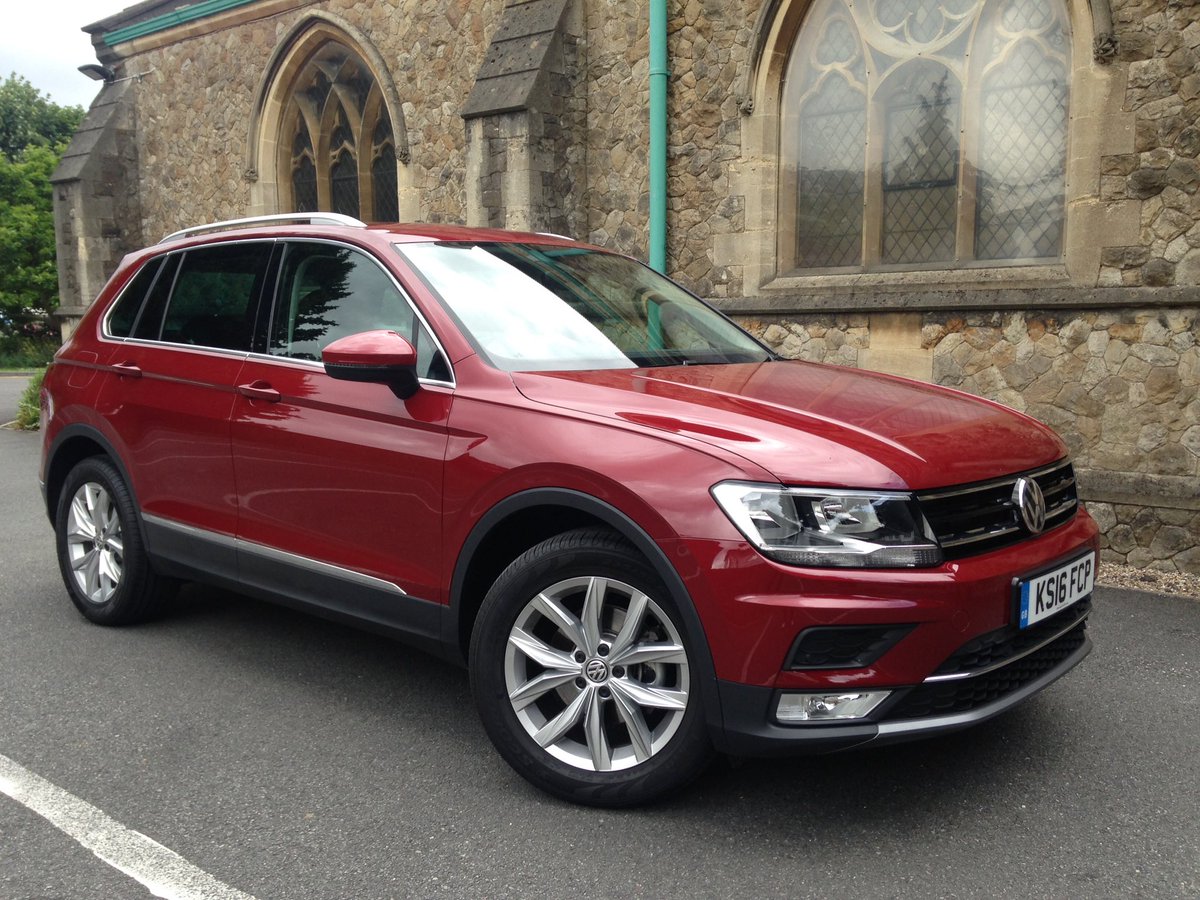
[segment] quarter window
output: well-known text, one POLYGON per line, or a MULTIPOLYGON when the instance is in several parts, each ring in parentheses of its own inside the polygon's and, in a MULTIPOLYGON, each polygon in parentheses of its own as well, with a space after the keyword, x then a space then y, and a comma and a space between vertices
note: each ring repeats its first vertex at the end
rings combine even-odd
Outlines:
POLYGON ((113 337, 126 337, 130 336, 146 295, 152 285, 162 263, 162 256, 148 261, 135 275, 125 289, 109 316, 107 326, 107 333, 113 337))
POLYGON ((780 270, 935 268, 982 261, 1025 262, 1059 259, 1063 248, 1066 144, 1068 110, 1069 28, 1063 0, 877 0, 867 3, 815 0, 793 47, 785 76, 781 130, 780 270))

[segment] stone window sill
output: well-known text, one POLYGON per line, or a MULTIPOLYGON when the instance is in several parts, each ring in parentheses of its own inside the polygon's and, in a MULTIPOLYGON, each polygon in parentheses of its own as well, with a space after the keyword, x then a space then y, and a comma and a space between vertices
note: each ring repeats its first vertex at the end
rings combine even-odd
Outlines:
POLYGON ((804 275, 784 275, 776 277, 760 286, 763 295, 777 293, 831 293, 852 294, 866 289, 880 293, 906 293, 919 289, 947 290, 982 290, 1038 288, 1070 285, 1065 264, 1032 266, 991 266, 934 270, 839 273, 804 275))

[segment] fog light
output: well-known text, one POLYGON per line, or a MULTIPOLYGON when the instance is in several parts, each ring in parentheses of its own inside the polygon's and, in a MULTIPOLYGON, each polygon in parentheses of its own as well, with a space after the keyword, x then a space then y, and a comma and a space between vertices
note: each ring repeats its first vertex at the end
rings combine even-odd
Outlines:
POLYGON ((865 717, 889 695, 891 691, 862 691, 839 693, 789 693, 781 696, 777 708, 777 719, 784 723, 856 719, 865 717))

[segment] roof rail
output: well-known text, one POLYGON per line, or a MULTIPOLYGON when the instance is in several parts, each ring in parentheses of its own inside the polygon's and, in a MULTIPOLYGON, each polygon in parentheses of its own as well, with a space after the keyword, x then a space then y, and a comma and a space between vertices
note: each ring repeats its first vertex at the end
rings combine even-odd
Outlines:
POLYGON ((205 233, 255 225, 280 224, 290 222, 308 224, 337 225, 356 227, 366 227, 365 223, 352 217, 335 213, 318 212, 314 213, 289 213, 258 216, 218 222, 183 229, 169 234, 160 240, 160 244, 187 237, 205 233))

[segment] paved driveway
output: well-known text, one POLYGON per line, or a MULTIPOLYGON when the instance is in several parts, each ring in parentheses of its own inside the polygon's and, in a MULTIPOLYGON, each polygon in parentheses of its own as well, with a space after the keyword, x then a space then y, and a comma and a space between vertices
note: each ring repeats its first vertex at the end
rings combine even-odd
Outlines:
MULTIPOLYGON (((64 597, 35 483, 38 436, 0 432, 0 756, 166 847, 213 880, 189 896, 220 897, 220 884, 260 898, 500 897, 1196 897, 1200 887, 1200 602, 1100 589, 1092 628, 1097 651, 1077 671, 1019 710, 971 731, 921 743, 825 758, 749 762, 739 768, 719 766, 679 797, 649 809, 615 812, 575 808, 540 795, 509 771, 489 747, 473 712, 465 673, 398 644, 226 593, 191 588, 171 616, 141 628, 105 629, 86 624, 64 597)), ((0 791, 0 898, 141 898, 149 891, 0 791)))
POLYGON ((19 399, 27 384, 29 379, 27 375, 21 375, 0 373, 0 425, 10 422, 16 418, 19 399))

